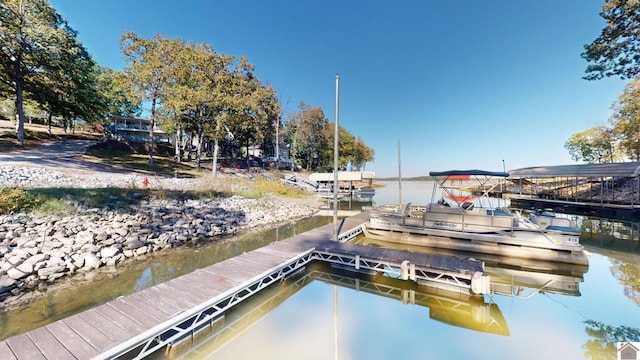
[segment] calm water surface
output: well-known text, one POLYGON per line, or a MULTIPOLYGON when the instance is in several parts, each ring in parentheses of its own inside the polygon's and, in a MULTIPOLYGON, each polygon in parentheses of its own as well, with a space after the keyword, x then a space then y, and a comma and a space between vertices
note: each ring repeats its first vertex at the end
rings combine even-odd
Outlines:
MULTIPOLYGON (((582 226, 600 232, 585 235, 591 255, 589 268, 576 268, 539 263, 537 271, 525 271, 513 264, 487 263, 493 277, 503 285, 502 292, 481 298, 467 297, 445 292, 403 288, 402 282, 375 290, 368 286, 375 279, 343 277, 341 281, 315 270, 305 279, 280 286, 278 290, 287 293, 274 302, 269 295, 245 309, 237 309, 225 319, 229 328, 208 337, 182 353, 179 357, 193 359, 234 359, 243 358, 276 359, 470 359, 616 359, 615 344, 617 333, 638 334, 640 325, 640 261, 637 232, 628 229, 638 226, 602 219, 591 220, 573 216, 582 226)), ((426 204, 431 198, 431 185, 424 182, 402 182, 403 203, 426 204)), ((374 204, 398 203, 398 183, 389 183, 374 196, 374 204)))
MULTIPOLYGON (((591 253, 589 268, 577 268, 539 263, 536 271, 524 270, 516 264, 486 263, 493 279, 501 284, 499 293, 481 297, 472 297, 420 287, 410 283, 387 278, 340 274, 324 266, 313 267, 305 274, 263 291, 229 313, 216 331, 202 334, 197 342, 183 346, 168 357, 190 359, 460 359, 602 359, 615 358, 616 334, 638 332, 640 327, 640 251, 638 244, 638 225, 607 219, 589 219, 572 216, 586 232, 581 239, 591 253)), ((179 249, 168 254, 155 255, 152 262, 132 263, 114 273, 101 273, 87 285, 53 295, 44 295, 22 311, 0 314, 0 337, 4 338, 112 299, 150 286, 240 253, 330 222, 331 217, 314 217, 308 220, 244 238, 240 241, 227 241, 197 249, 179 249)), ((402 201, 423 204, 431 200, 431 184, 424 182, 402 182, 402 201)), ((385 188, 378 189, 372 204, 399 203, 398 182, 389 182, 385 188)), ((372 203, 354 203, 341 206, 355 208, 372 203)))

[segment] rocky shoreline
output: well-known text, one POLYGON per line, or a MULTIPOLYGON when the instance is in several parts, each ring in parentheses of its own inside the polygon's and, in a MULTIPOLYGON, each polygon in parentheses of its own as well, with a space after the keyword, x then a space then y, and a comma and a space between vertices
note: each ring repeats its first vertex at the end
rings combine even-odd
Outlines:
MULTIPOLYGON (((22 213, 0 216, 0 310, 8 310, 20 303, 24 295, 35 289, 54 287, 57 280, 77 273, 94 271, 102 267, 112 267, 129 260, 143 258, 146 254, 174 247, 196 245, 217 240, 240 231, 307 217, 316 212, 318 208, 297 202, 272 198, 250 199, 234 195, 227 198, 190 200, 169 200, 153 199, 117 211, 108 206, 100 208, 88 208, 76 203, 77 210, 75 214, 66 216, 52 215, 41 217, 22 213)), ((2 167, 0 171, 0 183, 4 186, 23 186, 36 183, 41 186, 47 184, 68 187, 77 185, 78 180, 82 181, 82 176, 70 179, 68 175, 45 169, 33 170, 2 167)), ((117 186, 117 177, 107 175, 104 185, 101 181, 89 182, 94 186, 106 185, 117 186)), ((126 175, 120 178, 126 183, 139 180, 139 176, 126 175)), ((188 180, 178 179, 180 183, 172 182, 182 188, 188 187, 188 180)), ((157 178, 151 186, 163 186, 157 178)))

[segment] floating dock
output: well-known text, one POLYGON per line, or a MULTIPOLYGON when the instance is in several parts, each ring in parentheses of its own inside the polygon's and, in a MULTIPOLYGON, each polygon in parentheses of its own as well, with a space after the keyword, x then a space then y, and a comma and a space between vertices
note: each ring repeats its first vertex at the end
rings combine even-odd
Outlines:
POLYGON ((29 332, 11 337, 0 342, 0 359, 113 359, 122 357, 139 359, 192 338, 199 332, 216 324, 228 309, 266 288, 305 270, 311 263, 319 261, 356 272, 373 272, 440 289, 453 290, 470 296, 487 294, 490 290, 489 278, 484 272, 484 265, 481 261, 459 259, 452 257, 414 253, 345 243, 362 232, 362 227, 369 219, 368 211, 343 220, 337 241, 333 239, 333 224, 329 224, 218 263, 57 321, 29 332))

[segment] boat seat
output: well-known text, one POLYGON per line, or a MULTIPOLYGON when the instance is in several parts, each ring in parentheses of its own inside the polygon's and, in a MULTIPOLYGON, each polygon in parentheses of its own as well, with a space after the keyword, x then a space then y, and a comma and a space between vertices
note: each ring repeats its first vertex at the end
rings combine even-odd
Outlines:
POLYGON ((471 202, 465 202, 461 204, 460 207, 465 210, 472 210, 474 206, 475 205, 471 202))
POLYGON ((487 209, 486 211, 487 215, 502 216, 512 216, 512 214, 505 210, 501 208, 497 208, 495 209, 487 209))

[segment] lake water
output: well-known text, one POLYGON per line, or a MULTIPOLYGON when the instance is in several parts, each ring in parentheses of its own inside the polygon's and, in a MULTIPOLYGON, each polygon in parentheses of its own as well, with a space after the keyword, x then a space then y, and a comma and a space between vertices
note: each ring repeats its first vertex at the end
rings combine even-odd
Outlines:
MULTIPOLYGON (((494 264, 492 277, 502 283, 501 292, 479 298, 422 288, 400 280, 337 273, 324 266, 313 267, 306 273, 263 291, 228 313, 215 332, 203 333, 195 344, 184 345, 169 357, 184 359, 460 359, 616 359, 615 341, 639 341, 640 325, 640 253, 637 223, 625 223, 607 219, 590 219, 573 216, 583 229, 595 232, 584 233, 581 239, 591 254, 589 268, 577 268, 540 263, 538 271, 523 271, 519 266, 494 264)), ((23 331, 127 293, 141 289, 234 255, 329 222, 331 218, 315 217, 274 231, 262 232, 239 241, 230 241, 198 249, 178 249, 172 254, 156 256, 151 263, 133 263, 114 274, 69 292, 44 297, 24 309, 30 316, 3 314, 0 322, 2 339, 19 327, 23 331)), ((428 182, 402 182, 403 203, 425 204, 431 200, 431 186, 428 182)), ((386 187, 378 189, 372 204, 398 203, 398 183, 388 182, 386 187)), ((360 204, 342 204, 356 209, 360 204)))
MULTIPOLYGON (((596 233, 585 235, 591 255, 588 269, 540 264, 540 271, 521 271, 519 267, 507 266, 493 268, 495 279, 504 284, 504 292, 480 297, 468 297, 442 291, 416 290, 402 282, 380 285, 365 277, 358 279, 323 269, 311 271, 305 278, 289 282, 256 297, 253 303, 229 313, 226 320, 230 328, 214 334, 182 353, 179 357, 198 359, 234 359, 243 358, 276 359, 460 359, 616 359, 615 341, 640 341, 640 260, 637 232, 624 230, 638 225, 600 219, 592 220, 573 216, 583 225, 598 223, 598 229, 607 230, 605 224, 615 224, 617 229, 632 236, 613 237, 596 233)), ((423 204, 431 200, 431 184, 424 182, 402 182, 402 201, 423 204)), ((398 183, 390 182, 374 196, 374 204, 398 203, 398 183)))

